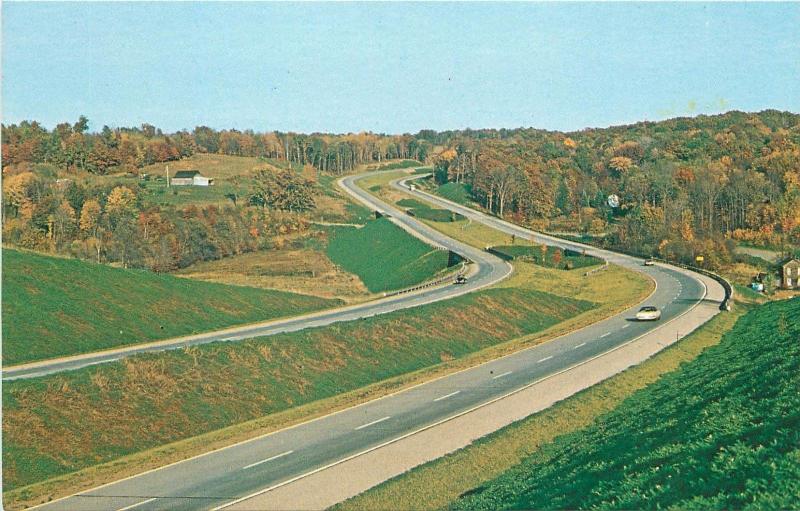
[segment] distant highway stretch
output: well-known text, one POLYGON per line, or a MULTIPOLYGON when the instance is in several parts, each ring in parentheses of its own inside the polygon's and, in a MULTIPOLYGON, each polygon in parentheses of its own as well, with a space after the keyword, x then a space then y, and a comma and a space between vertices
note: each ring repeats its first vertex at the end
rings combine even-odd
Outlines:
MULTIPOLYGON (((510 234, 568 248, 577 249, 647 275, 657 282, 656 291, 645 301, 662 309, 663 317, 660 322, 646 323, 631 321, 638 305, 612 317, 546 343, 317 419, 43 505, 40 509, 121 510, 263 508, 260 500, 278 488, 301 483, 307 475, 333 468, 342 462, 409 437, 417 432, 448 421, 497 400, 548 376, 567 371, 638 339, 649 332, 664 329, 703 301, 718 301, 724 294, 719 285, 709 279, 701 279, 690 272, 663 265, 643 267, 640 259, 543 236, 487 215, 422 192, 407 190, 405 178, 392 184, 418 197, 510 234)), ((471 291, 475 282, 489 283, 506 277, 509 268, 497 259, 486 259, 482 252, 447 238, 359 188, 356 183, 360 175, 340 179, 340 185, 361 202, 387 214, 419 235, 453 249, 478 263, 479 271, 470 280, 471 287, 448 286, 447 290, 471 291)), ((717 307, 705 307, 708 320, 719 311, 717 307)))

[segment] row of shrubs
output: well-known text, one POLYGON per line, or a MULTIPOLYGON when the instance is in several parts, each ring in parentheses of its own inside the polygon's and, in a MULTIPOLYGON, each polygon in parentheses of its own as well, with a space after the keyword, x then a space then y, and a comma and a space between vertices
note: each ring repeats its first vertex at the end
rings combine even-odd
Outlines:
POLYGON ((527 245, 508 245, 491 247, 488 250, 492 253, 506 260, 518 260, 531 262, 545 267, 565 269, 569 270, 572 269, 598 265, 604 263, 601 259, 570 250, 544 245, 533 246, 527 245))

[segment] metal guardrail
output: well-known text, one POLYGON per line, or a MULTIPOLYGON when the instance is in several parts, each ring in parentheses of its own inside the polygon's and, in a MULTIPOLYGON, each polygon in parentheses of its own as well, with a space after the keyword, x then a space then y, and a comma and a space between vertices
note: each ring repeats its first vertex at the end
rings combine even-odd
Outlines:
POLYGON ((387 297, 394 296, 424 289, 440 285, 448 282, 455 283, 457 277, 466 273, 466 263, 462 262, 462 268, 454 275, 449 275, 436 280, 431 281, 415 286, 383 294, 383 297, 387 297))
POLYGON ((653 257, 652 260, 679 267, 704 275, 715 280, 721 284, 725 292, 725 297, 720 305, 720 310, 730 311, 731 309, 733 298, 733 288, 729 281, 720 275, 705 269, 677 262, 669 261, 661 258, 653 257))

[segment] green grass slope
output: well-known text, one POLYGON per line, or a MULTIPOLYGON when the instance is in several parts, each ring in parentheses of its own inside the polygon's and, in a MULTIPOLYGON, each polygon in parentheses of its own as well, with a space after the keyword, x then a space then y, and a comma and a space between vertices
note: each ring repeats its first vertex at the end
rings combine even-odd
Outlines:
POLYGON ((462 215, 443 209, 433 208, 428 204, 409 198, 400 200, 395 204, 407 209, 410 215, 424 219, 439 222, 453 222, 465 219, 462 215))
POLYGON ((88 352, 230 326, 237 324, 294 315, 339 305, 340 301, 284 292, 204 282, 136 270, 127 270, 70 259, 57 258, 3 248, 2 275, 3 300, 2 307, 2 323, 3 363, 7 365, 88 352))
POLYGON ((463 356, 544 329, 594 307, 589 301, 566 298, 531 289, 493 288, 441 302, 366 319, 235 343, 215 343, 155 354, 138 355, 117 362, 35 379, 9 382, 3 385, 3 485, 8 490, 133 453, 295 407, 463 356))
POLYGON ((470 190, 468 186, 462 183, 452 183, 446 183, 438 187, 436 191, 437 194, 447 199, 462 205, 471 205, 472 202, 470 190))
POLYGON ((358 275, 371 292, 379 292, 407 287, 427 280, 446 268, 448 264, 448 252, 435 249, 404 231, 385 218, 381 218, 367 223, 363 228, 337 227, 329 229, 329 240, 326 250, 328 257, 346 271, 358 275))
POLYGON ((693 361, 642 390, 588 428, 561 437, 504 475, 465 495, 451 507, 460 510, 535 509, 793 509, 800 501, 800 300, 767 303, 742 317, 720 342, 693 361))

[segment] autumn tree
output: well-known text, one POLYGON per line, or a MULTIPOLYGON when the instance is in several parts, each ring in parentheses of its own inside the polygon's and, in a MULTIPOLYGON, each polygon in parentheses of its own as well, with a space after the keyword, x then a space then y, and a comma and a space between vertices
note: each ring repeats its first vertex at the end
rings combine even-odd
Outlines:
POLYGON ((316 184, 314 180, 309 177, 301 175, 291 170, 285 169, 275 170, 267 168, 257 169, 254 175, 254 190, 250 197, 250 203, 265 208, 295 212, 307 211, 315 208, 315 200, 316 184))

